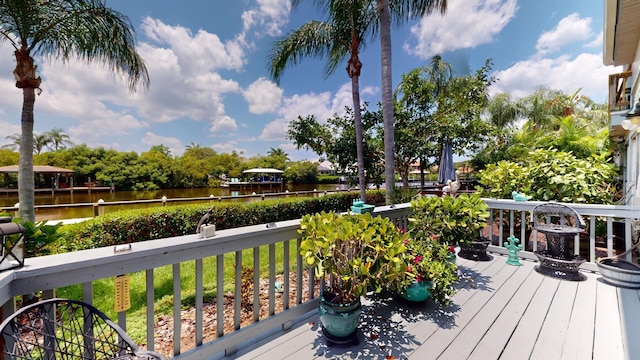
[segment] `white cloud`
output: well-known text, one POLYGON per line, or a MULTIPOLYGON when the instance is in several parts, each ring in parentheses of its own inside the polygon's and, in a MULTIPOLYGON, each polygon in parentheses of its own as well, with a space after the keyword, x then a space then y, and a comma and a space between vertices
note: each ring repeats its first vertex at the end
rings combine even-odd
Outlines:
POLYGON ((574 42, 588 40, 592 35, 591 24, 592 18, 581 18, 577 13, 573 13, 559 21, 555 28, 540 35, 536 44, 537 55, 540 56, 557 51, 566 45, 574 42))
POLYGON ((217 35, 199 29, 194 36, 189 29, 179 26, 172 26, 165 24, 160 20, 148 17, 143 20, 141 27, 147 37, 160 45, 167 45, 176 55, 179 60, 180 65, 187 73, 196 73, 208 70, 228 69, 240 70, 245 63, 244 52, 240 50, 234 40, 223 43, 217 35))
POLYGON ((211 128, 211 133, 215 136, 229 136, 229 133, 237 131, 238 127, 235 120, 230 117, 225 115, 215 120, 211 128))
POLYGON ((427 59, 437 54, 455 50, 475 47, 479 45, 492 42, 494 37, 511 21, 517 11, 517 0, 449 0, 447 8, 447 13, 443 16, 437 13, 422 18, 419 23, 411 27, 411 33, 417 40, 417 45, 404 44, 405 51, 418 56, 422 59, 427 59))
POLYGON ((246 90, 243 93, 244 98, 249 104, 249 111, 254 114, 260 114, 274 112, 280 106, 283 90, 277 86, 274 82, 268 80, 261 76, 260 78, 248 86, 246 90))
POLYGON ((0 129, 2 129, 2 136, 0 136, 0 146, 6 145, 12 143, 12 141, 8 139, 6 139, 6 136, 10 136, 14 134, 20 134, 21 132, 21 126, 17 124, 5 122, 6 121, 0 121, 0 129))
POLYGON ((213 149, 217 152, 220 153, 230 153, 233 151, 235 151, 240 154, 244 154, 247 150, 237 147, 237 140, 233 140, 225 143, 220 143, 212 144, 211 147, 213 149))
MULTIPOLYGON (((353 102, 351 88, 351 82, 342 84, 332 97, 331 92, 299 94, 283 99, 282 105, 278 111, 278 118, 272 121, 265 126, 259 138, 261 140, 269 140, 282 141, 286 139, 286 135, 288 128, 290 122, 298 118, 298 116, 305 117, 309 115, 314 115, 319 123, 325 123, 327 119, 337 114, 341 116, 345 114, 345 107, 353 108, 353 102)), ((377 93, 377 87, 366 87, 360 91, 361 97, 361 102, 365 101, 362 95, 373 94, 377 93)))
POLYGON ((271 36, 278 36, 282 34, 282 26, 286 24, 288 20, 288 16, 291 9, 290 0, 257 0, 257 7, 250 9, 242 13, 243 27, 243 32, 247 32, 253 29, 257 37, 262 35, 261 34, 265 33, 271 36))
POLYGON ((493 74, 498 80, 490 89, 491 95, 502 92, 508 92, 515 98, 523 97, 531 93, 539 86, 544 85, 552 89, 560 90, 566 93, 571 93, 581 88, 581 93, 600 103, 606 102, 608 88, 602 85, 607 83, 608 75, 614 72, 612 68, 604 66, 602 62, 602 54, 589 54, 583 53, 572 59, 565 55, 554 59, 531 59, 518 62, 506 69, 493 74))
POLYGON ((173 137, 168 137, 155 134, 151 132, 146 132, 145 136, 141 140, 143 144, 147 145, 150 147, 157 145, 162 145, 167 146, 170 150, 172 155, 176 155, 181 156, 185 149, 180 139, 173 137))
POLYGON ((584 47, 589 48, 597 48, 602 49, 603 45, 603 31, 600 31, 600 33, 593 37, 592 41, 584 45, 584 47))

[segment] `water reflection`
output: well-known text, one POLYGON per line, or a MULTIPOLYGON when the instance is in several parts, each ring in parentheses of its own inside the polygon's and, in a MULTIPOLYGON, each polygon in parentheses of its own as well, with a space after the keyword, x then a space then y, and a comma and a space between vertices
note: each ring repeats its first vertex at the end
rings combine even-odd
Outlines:
MULTIPOLYGON (((244 202, 259 201, 260 198, 241 197, 242 195, 276 193, 276 190, 250 188, 229 190, 229 188, 197 188, 193 189, 167 189, 151 191, 93 191, 89 193, 88 191, 60 192, 38 192, 35 196, 35 205, 62 205, 61 207, 36 209, 36 220, 45 220, 93 217, 93 208, 90 204, 97 203, 101 198, 105 203, 125 201, 161 199, 165 195, 168 199, 181 198, 187 198, 231 196, 240 197, 230 201, 240 201, 244 202), (85 206, 80 206, 76 204, 88 204, 85 206)), ((289 186, 284 189, 291 192, 300 191, 310 191, 316 189, 320 191, 336 190, 337 185, 309 184, 311 185, 301 185, 289 186)), ((125 204, 104 206, 105 213, 109 213, 122 210, 161 206, 159 202, 145 204, 125 204)), ((1 193, 0 198, 0 207, 13 207, 18 201, 18 193, 1 193)), ((175 203, 168 202, 166 206, 172 206, 188 204, 184 202, 175 203)), ((202 203, 201 200, 193 203, 202 203)))

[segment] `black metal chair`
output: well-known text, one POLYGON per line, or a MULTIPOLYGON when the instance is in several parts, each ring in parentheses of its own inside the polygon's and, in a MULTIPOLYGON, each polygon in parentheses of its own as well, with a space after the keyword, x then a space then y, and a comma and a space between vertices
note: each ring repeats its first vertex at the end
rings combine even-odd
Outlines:
POLYGON ((0 328, 3 345, 4 359, 42 359, 46 360, 63 359, 165 359, 162 355, 149 351, 140 349, 123 330, 103 313, 91 305, 80 301, 63 299, 51 299, 38 302, 24 307, 3 321, 0 328))

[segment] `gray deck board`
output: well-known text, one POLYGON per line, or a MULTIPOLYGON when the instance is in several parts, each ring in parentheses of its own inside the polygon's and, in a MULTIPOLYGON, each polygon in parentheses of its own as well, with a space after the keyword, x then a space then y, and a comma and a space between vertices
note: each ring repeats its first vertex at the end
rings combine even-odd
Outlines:
POLYGON ((585 273, 587 280, 582 282, 571 282, 545 277, 534 270, 536 262, 522 260, 523 267, 505 265, 506 257, 495 254, 490 262, 475 262, 458 258, 462 278, 456 286, 458 290, 450 306, 441 307, 429 300, 422 304, 411 304, 391 296, 368 297, 364 300, 358 345, 328 347, 322 336, 317 315, 312 315, 306 323, 299 324, 290 330, 258 344, 249 349, 242 349, 230 358, 245 359, 420 359, 632 359, 640 353, 640 343, 632 339, 640 332, 640 292, 636 290, 618 289, 599 280, 599 274, 585 273))

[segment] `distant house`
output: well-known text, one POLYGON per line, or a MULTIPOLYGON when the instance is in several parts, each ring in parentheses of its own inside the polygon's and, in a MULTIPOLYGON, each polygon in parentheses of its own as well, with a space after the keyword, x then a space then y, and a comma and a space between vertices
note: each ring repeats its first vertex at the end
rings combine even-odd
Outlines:
POLYGON ((336 172, 332 163, 328 161, 324 160, 326 161, 319 162, 317 167, 319 176, 320 175, 336 175, 336 172))
POLYGON ((640 80, 640 51, 639 47, 640 35, 640 1, 604 0, 604 39, 603 60, 605 65, 622 66, 622 72, 609 75, 609 106, 610 136, 613 142, 625 144, 618 159, 618 164, 623 170, 623 182, 624 200, 627 205, 640 205, 640 80))

